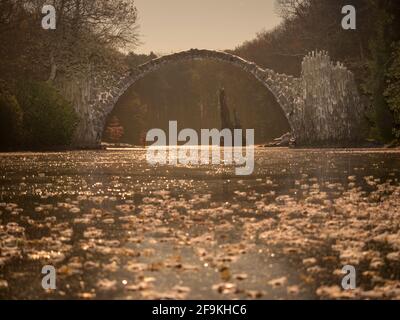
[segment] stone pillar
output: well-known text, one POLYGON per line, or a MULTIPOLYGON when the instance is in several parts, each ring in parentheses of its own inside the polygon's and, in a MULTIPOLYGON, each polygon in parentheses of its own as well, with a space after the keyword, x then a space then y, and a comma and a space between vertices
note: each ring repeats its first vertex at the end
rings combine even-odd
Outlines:
POLYGON ((79 120, 73 139, 73 147, 82 148, 94 148, 98 147, 98 143, 96 141, 97 131, 94 125, 94 116, 91 103, 93 98, 94 85, 92 76, 91 76, 90 72, 85 75, 77 75, 66 78, 61 76, 57 78, 56 86, 67 100, 71 102, 79 118, 79 120))
POLYGON ((299 94, 300 98, 294 107, 296 110, 296 120, 298 123, 295 134, 296 136, 296 144, 302 146, 321 146, 336 145, 345 146, 353 144, 359 141, 362 137, 362 131, 361 127, 363 115, 361 101, 354 78, 353 74, 340 63, 335 64, 331 62, 330 58, 326 52, 312 52, 304 58, 302 64, 301 85, 299 94))

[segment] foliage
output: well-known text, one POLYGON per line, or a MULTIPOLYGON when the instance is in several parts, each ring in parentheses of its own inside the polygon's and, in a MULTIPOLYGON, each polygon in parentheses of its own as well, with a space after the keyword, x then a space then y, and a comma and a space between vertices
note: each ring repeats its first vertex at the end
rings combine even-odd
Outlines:
POLYGON ((27 76, 36 80, 45 81, 49 80, 53 82, 59 74, 73 74, 80 71, 90 65, 101 65, 115 58, 120 50, 131 50, 138 44, 137 23, 136 25, 137 11, 134 1, 128 0, 98 0, 94 1, 56 0, 50 1, 57 11, 57 26, 55 30, 43 30, 40 26, 40 21, 43 16, 41 12, 42 6, 49 3, 44 0, 2 0, 0 6, 0 55, 5 62, 0 65, 0 73, 2 77, 12 81, 16 77, 24 78, 27 76), (114 53, 110 58, 110 51, 114 53))
MULTIPOLYGON (((231 52, 276 72, 300 76, 302 56, 313 50, 327 50, 333 60, 342 61, 353 71, 360 90, 369 97, 371 108, 369 115, 370 135, 384 141, 392 139, 393 132, 399 136, 398 88, 396 48, 392 44, 400 41, 400 6, 398 0, 352 0, 351 4, 357 8, 357 30, 345 30, 341 29, 342 7, 350 3, 346 0, 327 1, 315 0, 275 0, 277 13, 283 18, 282 24, 273 30, 259 33, 256 39, 244 43, 231 52)), ((48 81, 58 88, 71 91, 68 81, 79 84, 81 77, 120 68, 134 67, 156 57, 154 54, 147 55, 123 54, 138 45, 137 23, 137 11, 133 0, 101 0, 91 1, 69 0, 51 0, 57 11, 57 29, 50 31, 40 29, 41 7, 46 0, 1 0, 0 5, 0 76, 9 83, 26 78, 37 81, 48 81)), ((260 143, 282 134, 289 128, 274 97, 251 78, 230 66, 212 62, 191 62, 164 68, 140 81, 127 92, 126 99, 122 98, 111 116, 117 115, 125 130, 122 140, 137 143, 147 126, 166 127, 168 119, 175 119, 185 126, 197 129, 201 127, 214 127, 218 125, 217 92, 221 87, 225 87, 230 107, 236 109, 245 127, 251 126, 256 129, 256 141, 260 143)), ((23 122, 29 132, 26 142, 41 145, 44 134, 41 130, 31 128, 36 120, 44 116, 53 109, 48 107, 43 115, 34 115, 30 109, 41 111, 37 102, 25 100, 19 103, 29 118, 23 122)), ((30 96, 49 103, 49 92, 49 87, 41 94, 31 87, 17 97, 30 96)), ((70 117, 69 108, 64 109, 65 122, 72 124, 70 117)), ((60 137, 54 140, 70 140, 60 137)), ((74 97, 67 97, 76 103, 74 97)), ((64 122, 57 118, 54 122, 64 122)))
POLYGON ((400 22, 394 18, 395 7, 393 7, 393 1, 389 0, 383 1, 370 0, 371 7, 373 14, 374 22, 374 32, 369 42, 370 55, 367 62, 368 70, 368 75, 366 78, 364 87, 371 98, 372 106, 371 118, 373 122, 372 130, 373 137, 387 142, 393 139, 394 126, 395 124, 392 110, 391 110, 385 97, 385 93, 387 89, 387 75, 393 48, 392 44, 398 37, 394 28, 395 24, 400 22))
POLYGON ((119 120, 116 116, 113 116, 109 122, 105 131, 107 141, 108 140, 111 142, 120 142, 124 134, 124 129, 121 124, 119 120))
MULTIPOLYGON (((118 118, 120 122, 124 129, 124 134, 121 138, 121 142, 123 142, 138 145, 143 145, 143 137, 145 138, 146 133, 148 129, 146 125, 149 122, 146 118, 149 116, 147 112, 147 105, 142 102, 137 94, 134 90, 128 90, 120 99, 118 103, 118 108, 113 112, 118 116, 111 116, 108 125, 109 128, 113 122, 113 118, 118 118)), ((107 129, 106 132, 107 135, 107 129)))
POLYGON ((392 62, 389 68, 387 73, 388 83, 385 93, 386 100, 394 116, 394 121, 395 125, 393 130, 393 134, 395 135, 397 139, 400 139, 400 42, 398 42, 393 45, 394 50, 392 56, 392 62))
POLYGON ((100 0, 92 1, 70 0, 0 0, 0 77, 12 87, 17 94, 20 105, 25 114, 23 125, 25 133, 25 148, 47 148, 57 145, 67 145, 71 142, 72 132, 77 120, 72 108, 51 86, 57 88, 61 94, 78 108, 84 93, 74 91, 74 86, 80 88, 86 77, 116 69, 119 75, 126 69, 123 51, 132 50, 138 42, 137 34, 137 11, 133 0, 100 0), (46 4, 52 4, 56 9, 57 26, 55 30, 43 30, 39 24, 43 17, 42 6, 46 4))
POLYGON ((236 53, 265 67, 271 68, 279 72, 299 76, 302 57, 308 52, 315 50, 324 50, 328 51, 332 59, 343 62, 353 71, 361 92, 369 98, 364 107, 369 107, 368 120, 370 127, 370 135, 381 141, 389 141, 393 138, 392 130, 396 124, 393 120, 393 109, 384 97, 384 93, 387 88, 386 76, 393 49, 392 43, 400 40, 400 6, 398 0, 354 0, 350 2, 356 8, 357 16, 357 30, 343 30, 341 26, 342 14, 342 6, 350 4, 345 0, 328 1, 312 0, 276 0, 276 11, 283 17, 283 23, 274 30, 260 33, 255 40, 247 42, 236 49, 236 53))
POLYGON ((6 150, 18 147, 20 145, 22 136, 22 129, 23 113, 19 105, 17 100, 13 94, 8 90, 4 82, 0 81, 0 150, 6 150))
POLYGON ((23 82, 18 87, 17 97, 22 109, 24 113, 24 119, 23 124, 24 128, 25 144, 31 148, 45 148, 70 146, 74 131, 76 127, 78 119, 73 108, 52 86, 47 83, 39 82, 23 82))

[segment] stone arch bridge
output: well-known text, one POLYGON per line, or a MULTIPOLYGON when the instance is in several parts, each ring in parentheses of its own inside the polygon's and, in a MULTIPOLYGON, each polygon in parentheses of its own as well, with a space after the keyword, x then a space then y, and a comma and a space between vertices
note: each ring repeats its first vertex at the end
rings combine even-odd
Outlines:
POLYGON ((360 99, 354 79, 353 74, 340 63, 333 64, 326 52, 313 52, 303 58, 302 65, 302 72, 299 78, 277 73, 273 70, 262 68, 235 55, 224 52, 193 49, 187 51, 166 55, 143 64, 121 76, 114 76, 106 81, 96 90, 91 90, 89 104, 84 112, 77 110, 81 117, 81 121, 76 132, 75 143, 77 147, 99 147, 107 118, 119 99, 130 86, 150 73, 157 70, 165 65, 193 59, 210 59, 229 63, 236 66, 252 75, 272 92, 287 118, 297 145, 304 145, 349 144, 358 140, 361 136, 362 108, 360 99))

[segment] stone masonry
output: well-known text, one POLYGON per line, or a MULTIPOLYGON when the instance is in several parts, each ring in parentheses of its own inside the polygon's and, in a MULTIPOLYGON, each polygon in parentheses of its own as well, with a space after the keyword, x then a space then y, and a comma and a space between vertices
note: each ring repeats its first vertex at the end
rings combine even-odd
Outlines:
POLYGON ((326 52, 312 52, 303 59, 301 76, 297 78, 283 74, 279 74, 269 69, 264 69, 237 56, 224 52, 207 50, 191 49, 191 50, 164 56, 150 61, 120 76, 104 74, 94 80, 94 90, 86 90, 85 103, 80 103, 78 111, 81 116, 81 121, 76 134, 75 143, 77 147, 99 147, 107 117, 113 109, 121 95, 138 80, 168 64, 177 63, 187 60, 200 59, 212 59, 232 64, 251 74, 267 88, 272 92, 287 118, 298 146, 337 145, 346 145, 359 140, 361 136, 361 124, 363 117, 363 110, 353 74, 340 63, 333 64, 326 52), (89 92, 90 98, 86 97, 89 92))

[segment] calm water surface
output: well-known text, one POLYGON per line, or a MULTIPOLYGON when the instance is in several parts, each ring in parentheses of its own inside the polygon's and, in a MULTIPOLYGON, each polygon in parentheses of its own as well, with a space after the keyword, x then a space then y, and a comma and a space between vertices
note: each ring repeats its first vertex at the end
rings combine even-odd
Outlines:
POLYGON ((0 295, 1 299, 68 298, 101 299, 105 298, 128 299, 178 298, 205 299, 240 298, 276 298, 305 299, 348 297, 336 287, 342 282, 338 272, 344 264, 352 263, 358 270, 357 284, 359 288, 350 298, 367 298, 374 295, 379 298, 400 298, 400 258, 395 260, 400 248, 399 224, 400 210, 399 198, 400 150, 314 150, 256 149, 254 174, 247 177, 234 176, 234 167, 212 165, 206 166, 148 166, 145 157, 145 149, 132 150, 49 153, 0 153, 0 295), (49 263, 57 268, 57 291, 45 291, 41 286, 41 268, 49 263))

